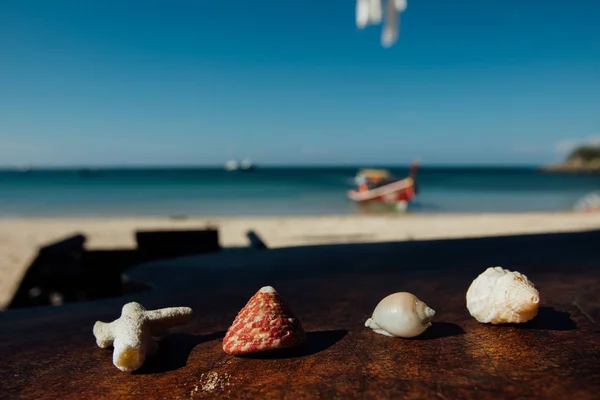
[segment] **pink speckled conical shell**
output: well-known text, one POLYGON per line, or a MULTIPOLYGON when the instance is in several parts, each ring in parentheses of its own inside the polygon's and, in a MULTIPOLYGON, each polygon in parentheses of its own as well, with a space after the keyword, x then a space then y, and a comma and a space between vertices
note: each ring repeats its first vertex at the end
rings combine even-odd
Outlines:
POLYGON ((525 275, 498 267, 490 267, 476 278, 467 291, 466 298, 467 307, 471 315, 480 322, 496 324, 509 323, 521 323, 529 321, 537 315, 539 304, 539 293, 525 275))

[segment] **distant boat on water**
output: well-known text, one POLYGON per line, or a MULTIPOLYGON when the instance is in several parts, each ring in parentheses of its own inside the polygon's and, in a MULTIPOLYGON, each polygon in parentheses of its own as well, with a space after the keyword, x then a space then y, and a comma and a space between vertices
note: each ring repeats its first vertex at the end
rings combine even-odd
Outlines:
POLYGON ((224 168, 227 171, 234 171, 239 169, 239 165, 238 161, 234 160, 230 160, 226 162, 224 168))
POLYGON ((17 165, 17 170, 22 173, 26 173, 31 172, 32 168, 32 166, 28 164, 23 164, 18 166, 17 165))
POLYGON ((225 163, 224 169, 227 171, 236 171, 240 170, 243 171, 247 171, 254 170, 256 167, 252 161, 247 158, 241 161, 234 160, 230 160, 225 163))
POLYGON ((575 204, 573 208, 575 211, 584 212, 600 212, 600 192, 593 192, 584 196, 578 200, 575 204))
POLYGON ((395 178, 387 169, 360 169, 355 179, 357 189, 348 191, 347 196, 358 205, 362 207, 374 208, 390 208, 396 211, 406 211, 409 203, 415 199, 417 190, 416 177, 418 167, 418 163, 412 163, 409 176, 403 179, 395 178))
POLYGON ((255 169, 255 166, 252 161, 248 158, 245 159, 240 162, 240 167, 242 170, 246 170, 246 171, 255 169))

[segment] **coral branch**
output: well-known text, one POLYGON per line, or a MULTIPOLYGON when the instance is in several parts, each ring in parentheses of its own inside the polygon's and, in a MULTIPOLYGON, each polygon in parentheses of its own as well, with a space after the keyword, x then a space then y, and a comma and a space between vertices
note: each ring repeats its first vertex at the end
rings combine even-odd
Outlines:
POLYGON ((192 309, 187 307, 178 307, 155 310, 146 310, 140 303, 133 302, 123 305, 121 316, 115 321, 108 323, 97 321, 94 326, 93 331, 98 346, 102 348, 114 346, 113 359, 113 364, 122 371, 133 371, 141 367, 146 358, 155 354, 158 346, 154 338, 161 337, 168 333, 168 329, 188 322, 192 313, 192 309))

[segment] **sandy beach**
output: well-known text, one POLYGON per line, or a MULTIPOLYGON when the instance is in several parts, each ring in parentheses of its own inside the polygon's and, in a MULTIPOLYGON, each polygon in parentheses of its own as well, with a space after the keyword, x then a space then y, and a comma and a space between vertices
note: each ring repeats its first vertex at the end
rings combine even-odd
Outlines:
POLYGON ((465 214, 429 214, 386 216, 350 216, 222 218, 218 219, 198 218, 183 219, 151 218, 22 218, 0 219, 0 307, 6 306, 26 269, 37 253, 38 248, 77 233, 83 234, 87 237, 86 246, 87 250, 98 249, 135 248, 134 232, 139 229, 146 230, 159 229, 199 229, 210 227, 218 227, 221 246, 247 246, 249 242, 246 236, 247 231, 254 230, 270 248, 300 245, 363 242, 378 242, 446 238, 454 238, 587 230, 600 228, 600 214, 564 213, 465 214))

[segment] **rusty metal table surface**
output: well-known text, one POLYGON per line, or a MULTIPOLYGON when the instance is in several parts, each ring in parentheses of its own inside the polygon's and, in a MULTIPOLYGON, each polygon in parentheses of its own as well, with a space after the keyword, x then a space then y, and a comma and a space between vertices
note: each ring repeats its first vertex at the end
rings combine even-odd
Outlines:
POLYGON ((143 265, 129 272, 132 279, 152 284, 153 290, 100 301, 11 311, 0 313, 0 398, 158 398, 173 399, 208 398, 361 398, 470 399, 513 398, 584 399, 598 398, 600 391, 600 255, 600 231, 579 233, 454 240, 299 247, 269 250, 240 249, 143 265), (111 364, 112 350, 97 348, 92 332, 94 321, 118 318, 122 304, 135 300, 150 308, 184 305, 194 308, 193 320, 162 340, 158 354, 135 373, 122 373, 111 364), (307 345, 296 350, 238 358, 227 355, 220 349, 224 333, 249 298, 263 285, 273 285, 302 322, 308 334, 307 345), (541 310, 534 320, 523 325, 497 326, 477 323, 465 308, 465 293, 472 280, 486 268, 497 265, 525 273, 541 292, 541 310), (363 326, 379 299, 395 291, 411 291, 437 311, 433 326, 417 339, 392 338, 378 335, 363 326))

